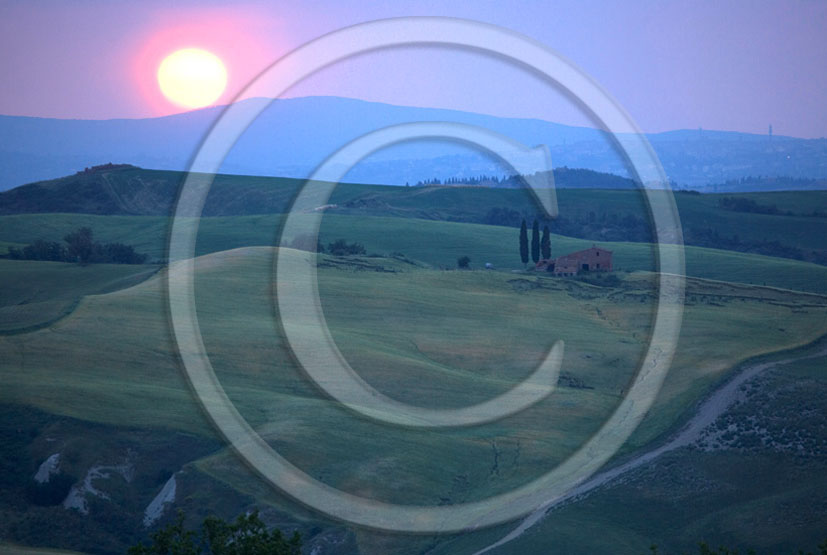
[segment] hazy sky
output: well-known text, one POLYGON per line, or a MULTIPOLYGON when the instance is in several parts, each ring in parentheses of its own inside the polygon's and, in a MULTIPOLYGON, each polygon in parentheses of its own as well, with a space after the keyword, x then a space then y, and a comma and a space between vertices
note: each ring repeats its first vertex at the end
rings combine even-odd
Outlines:
MULTIPOLYGON (((0 69, 0 114, 77 118, 147 117, 179 111, 159 94, 154 74, 163 55, 183 46, 196 46, 212 51, 226 62, 230 80, 222 102, 231 99, 252 77, 288 51, 317 36, 348 25, 379 18, 412 15, 448 15, 498 24, 540 40, 568 57, 596 79, 622 103, 646 132, 698 127, 765 133, 772 122, 775 133, 805 137, 827 137, 827 2, 818 0, 746 1, 513 2, 509 1, 351 1, 255 2, 68 0, 0 0, 0 69)), ((288 96, 337 95, 408 105, 443 107, 507 116, 534 117, 567 123, 585 123, 585 119, 551 88, 521 70, 479 54, 433 48, 409 48, 366 55, 321 72, 291 91, 288 96)))

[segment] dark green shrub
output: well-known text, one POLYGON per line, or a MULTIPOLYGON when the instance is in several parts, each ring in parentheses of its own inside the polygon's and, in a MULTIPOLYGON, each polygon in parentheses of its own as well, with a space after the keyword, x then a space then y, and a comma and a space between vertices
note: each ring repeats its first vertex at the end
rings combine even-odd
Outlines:
POLYGON ((327 250, 329 254, 336 256, 366 255, 366 248, 360 243, 349 243, 344 239, 339 239, 334 242, 328 244, 327 250))
POLYGON ((149 545, 138 544, 129 549, 128 555, 300 555, 302 542, 297 531, 288 540, 278 528, 269 532, 256 511, 249 514, 240 515, 232 524, 214 516, 208 517, 203 521, 201 534, 184 528, 184 515, 180 511, 175 522, 153 534, 149 545))

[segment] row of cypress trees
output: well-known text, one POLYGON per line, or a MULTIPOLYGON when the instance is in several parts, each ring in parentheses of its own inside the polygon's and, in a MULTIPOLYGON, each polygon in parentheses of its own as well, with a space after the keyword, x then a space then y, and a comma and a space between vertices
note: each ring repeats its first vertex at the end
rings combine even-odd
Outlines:
MULTIPOLYGON (((540 259, 540 253, 543 259, 547 259, 551 258, 550 232, 548 225, 544 226, 543 231, 542 238, 540 238, 539 223, 535 218, 532 228, 531 251, 531 260, 536 264, 540 259)), ((520 256, 523 264, 526 265, 529 259, 529 246, 526 220, 523 218, 520 230, 519 241, 520 256)))

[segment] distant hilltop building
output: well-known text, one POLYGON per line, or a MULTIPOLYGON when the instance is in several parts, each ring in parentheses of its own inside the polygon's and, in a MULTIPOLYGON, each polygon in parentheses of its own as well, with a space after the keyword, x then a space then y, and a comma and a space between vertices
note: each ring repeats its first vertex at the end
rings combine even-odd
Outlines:
POLYGON ((138 167, 131 164, 114 164, 110 162, 109 163, 90 167, 85 167, 83 171, 78 171, 77 174, 85 174, 111 170, 131 168, 136 168, 138 167))
POLYGON ((557 276, 573 276, 582 271, 599 271, 603 272, 612 270, 612 251, 594 246, 590 248, 565 255, 556 258, 542 259, 537 262, 535 269, 551 272, 557 276))

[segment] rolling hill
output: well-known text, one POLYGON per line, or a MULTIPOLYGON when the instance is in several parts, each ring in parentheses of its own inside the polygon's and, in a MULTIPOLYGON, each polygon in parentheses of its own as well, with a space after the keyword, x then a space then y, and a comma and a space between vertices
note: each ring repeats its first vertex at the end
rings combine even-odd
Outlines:
MULTIPOLYGON (((411 403, 442 406, 483 399, 505 390, 528 373, 553 338, 566 339, 565 371, 554 397, 508 419, 480 427, 440 431, 398 430, 355 416, 321 394, 296 366, 273 319, 270 281, 274 249, 259 247, 216 252, 196 259, 196 302, 205 343, 225 390, 241 412, 278 451, 321 481, 360 495, 398 502, 455 503, 482 498, 523 483, 569 454, 616 404, 636 365, 651 322, 652 276, 644 271, 627 274, 611 287, 512 272, 438 270, 396 258, 320 257, 320 299, 337 345, 365 379, 383 392, 411 403)), ((16 447, 2 452, 0 464, 15 470, 0 479, 4 499, 28 503, 25 514, 3 505, 2 535, 9 541, 83 550, 118 551, 144 534, 144 509, 171 478, 178 486, 173 507, 185 508, 194 520, 215 509, 221 514, 259 506, 282 528, 302 530, 309 546, 324 544, 326 553, 413 553, 439 546, 451 537, 391 537, 361 529, 345 530, 274 492, 217 441, 182 377, 163 308, 166 272, 176 273, 176 265, 137 285, 100 295, 86 296, 70 315, 50 327, 20 335, 0 336, 2 431, 16 447), (62 470, 78 485, 88 476, 93 490, 83 490, 88 515, 57 503, 36 505, 27 501, 37 466, 55 453, 61 454, 62 470)), ((827 331, 827 297, 791 291, 692 279, 677 358, 657 402, 627 448, 631 450, 651 442, 679 422, 684 412, 736 364, 749 357, 810 342, 827 331)), ((56 269, 48 262, 39 264, 45 281, 56 269)), ((317 255, 289 250, 286 255, 311 260, 317 255)), ((633 543, 618 553, 636 553, 633 543)), ((474 545, 474 533, 463 540, 474 545)))
MULTIPOLYGON (((827 190, 730 194, 675 194, 685 241, 689 245, 732 250, 823 263, 827 262, 827 217, 817 210, 827 204, 827 190), (754 211, 733 210, 722 202, 727 199, 738 199, 754 211), (762 208, 774 208, 774 213, 761 213, 762 208)), ((0 214, 73 213, 113 215, 169 216, 184 174, 180 172, 146 170, 129 166, 104 166, 58 179, 26 185, 0 194, 0 214)), ((523 217, 530 222, 537 214, 536 204, 526 190, 471 187, 398 187, 343 183, 334 192, 326 212, 332 215, 395 217, 473 223, 517 227, 523 217)), ((595 184, 612 183, 621 178, 582 170, 558 169, 555 173, 560 217, 549 222, 551 230, 557 234, 597 241, 651 242, 649 216, 643 195, 637 190, 565 188, 568 183, 578 183, 585 179, 595 184)), ((204 209, 204 216, 240 216, 284 213, 303 182, 297 179, 222 175, 216 177, 204 209)), ((33 241, 39 234, 18 235, 12 225, 6 233, 0 232, 0 241, 16 243, 33 241)), ((152 256, 162 256, 156 247, 152 247, 152 256)), ((44 239, 50 224, 44 224, 44 239)))
MULTIPOLYGON (((0 214, 45 213, 84 213, 106 215, 170 215, 186 173, 160 170, 147 170, 126 164, 117 165, 108 164, 89 168, 66 177, 28 184, 0 193, 0 214)), ((215 179, 204 212, 205 216, 221 216, 278 213, 288 210, 293 198, 305 180, 289 178, 277 178, 218 174, 215 179)), ((617 176, 590 171, 561 168, 554 171, 555 185, 562 188, 584 188, 635 189, 634 181, 617 176)), ((410 188, 344 183, 337 187, 334 202, 362 207, 370 201, 371 193, 382 192, 393 204, 395 198, 404 199, 414 192, 410 188)), ((471 193, 459 193, 464 200, 470 201, 472 196, 502 197, 504 201, 522 199, 523 195, 488 193, 480 187, 474 187, 471 193)), ((419 211, 415 212, 404 206, 400 206, 400 214, 407 210, 409 215, 416 217, 427 217, 427 207, 420 203, 419 211)), ((449 212, 440 219, 453 219, 457 217, 449 212)))
MULTIPOLYGON (((555 339, 565 340, 564 367, 554 395, 525 411, 479 427, 438 430, 396 429, 355 415, 320 392, 295 361, 276 317, 272 271, 283 216, 302 181, 294 179, 219 175, 200 221, 195 261, 196 308, 205 345, 222 384, 239 411, 279 453, 323 483, 356 494, 391 502, 448 505, 478 500, 524 484, 570 455, 620 402, 647 343, 655 306, 655 253, 642 229, 648 221, 640 192, 626 189, 559 189, 562 234, 551 235, 554 255, 598 244, 613 251, 616 272, 565 279, 522 269, 513 217, 534 217, 536 206, 523 190, 461 187, 388 187, 346 183, 338 187, 321 223, 320 238, 324 245, 339 238, 364 244, 367 255, 342 257, 281 247, 286 257, 317 266, 321 303, 336 346, 364 380, 394 399, 422 406, 451 407, 484 400, 508 390, 532 370, 555 339), (471 257, 471 271, 456 270, 459 256, 471 257)), ((302 532, 309 551, 330 554, 473 553, 511 530, 507 525, 455 535, 389 535, 332 521, 269 487, 217 436, 186 382, 170 327, 166 287, 182 266, 166 262, 171 207, 183 174, 125 166, 98 168, 0 194, 0 245, 24 245, 39 238, 56 241, 80 226, 90 226, 99 241, 128 243, 158 265, 87 265, 0 259, 0 437, 8 448, 0 451, 0 536, 5 542, 92 552, 121 552, 184 509, 191 524, 211 513, 228 518, 257 507, 269 525, 302 532), (33 478, 55 454, 60 462, 54 481, 38 482, 33 478), (172 488, 171 502, 156 501, 172 488)), ((746 427, 766 427, 781 436, 798 427, 819 442, 818 409, 824 385, 822 368, 801 363, 776 375, 722 422, 738 431, 724 449, 680 451, 557 512, 500 552, 565 546, 574 553, 609 549, 621 555, 636 555, 653 543, 682 552, 705 538, 770 549, 810 548, 822 509, 808 501, 809 492, 824 492, 824 466, 816 456, 756 446, 746 427), (585 543, 572 541, 584 530, 596 530, 585 543), (790 531, 801 530, 806 544, 796 542, 790 531)), ((806 348, 827 334, 827 266, 792 259, 689 245, 685 250, 687 282, 684 318, 674 363, 649 413, 612 462, 620 462, 662 441, 688 418, 699 401, 747 361, 771 359, 785 350, 806 348)), ((698 228, 731 246, 776 242, 809 252, 825 251, 825 191, 723 195, 682 193, 675 195, 687 237, 698 228)), ((558 172, 559 181, 584 177, 569 170, 558 172)))
POLYGON ((4 277, 4 285, 0 293, 0 334, 26 333, 53 324, 62 317, 71 313, 84 296, 105 293, 129 287, 149 278, 159 270, 158 266, 142 265, 124 265, 104 264, 89 266, 51 262, 0 260, 0 272, 4 277))
MULTIPOLYGON (((368 252, 383 255, 398 253, 437 267, 453 269, 459 256, 470 256, 474 268, 488 262, 501 269, 523 269, 517 251, 517 230, 509 227, 401 218, 330 214, 324 217, 319 238, 325 244, 342 238, 363 243, 368 252)), ((18 244, 40 238, 58 242, 66 233, 83 226, 90 227, 99 241, 122 242, 134 245, 137 251, 148 254, 151 261, 163 261, 166 257, 169 226, 169 218, 138 216, 104 216, 77 214, 26 214, 1 217, 0 241, 18 244)), ((686 270, 688 276, 822 293, 827 291, 827 266, 781 258, 690 246, 685 248, 686 270)), ((249 216, 204 218, 200 221, 196 251, 197 255, 250 246, 271 246, 276 243, 282 219, 281 214, 249 216)), ((614 250, 615 267, 621 270, 653 270, 654 254, 651 244, 625 242, 598 243, 614 250)), ((552 254, 561 254, 589 247, 594 241, 554 235, 552 239, 552 254)))

